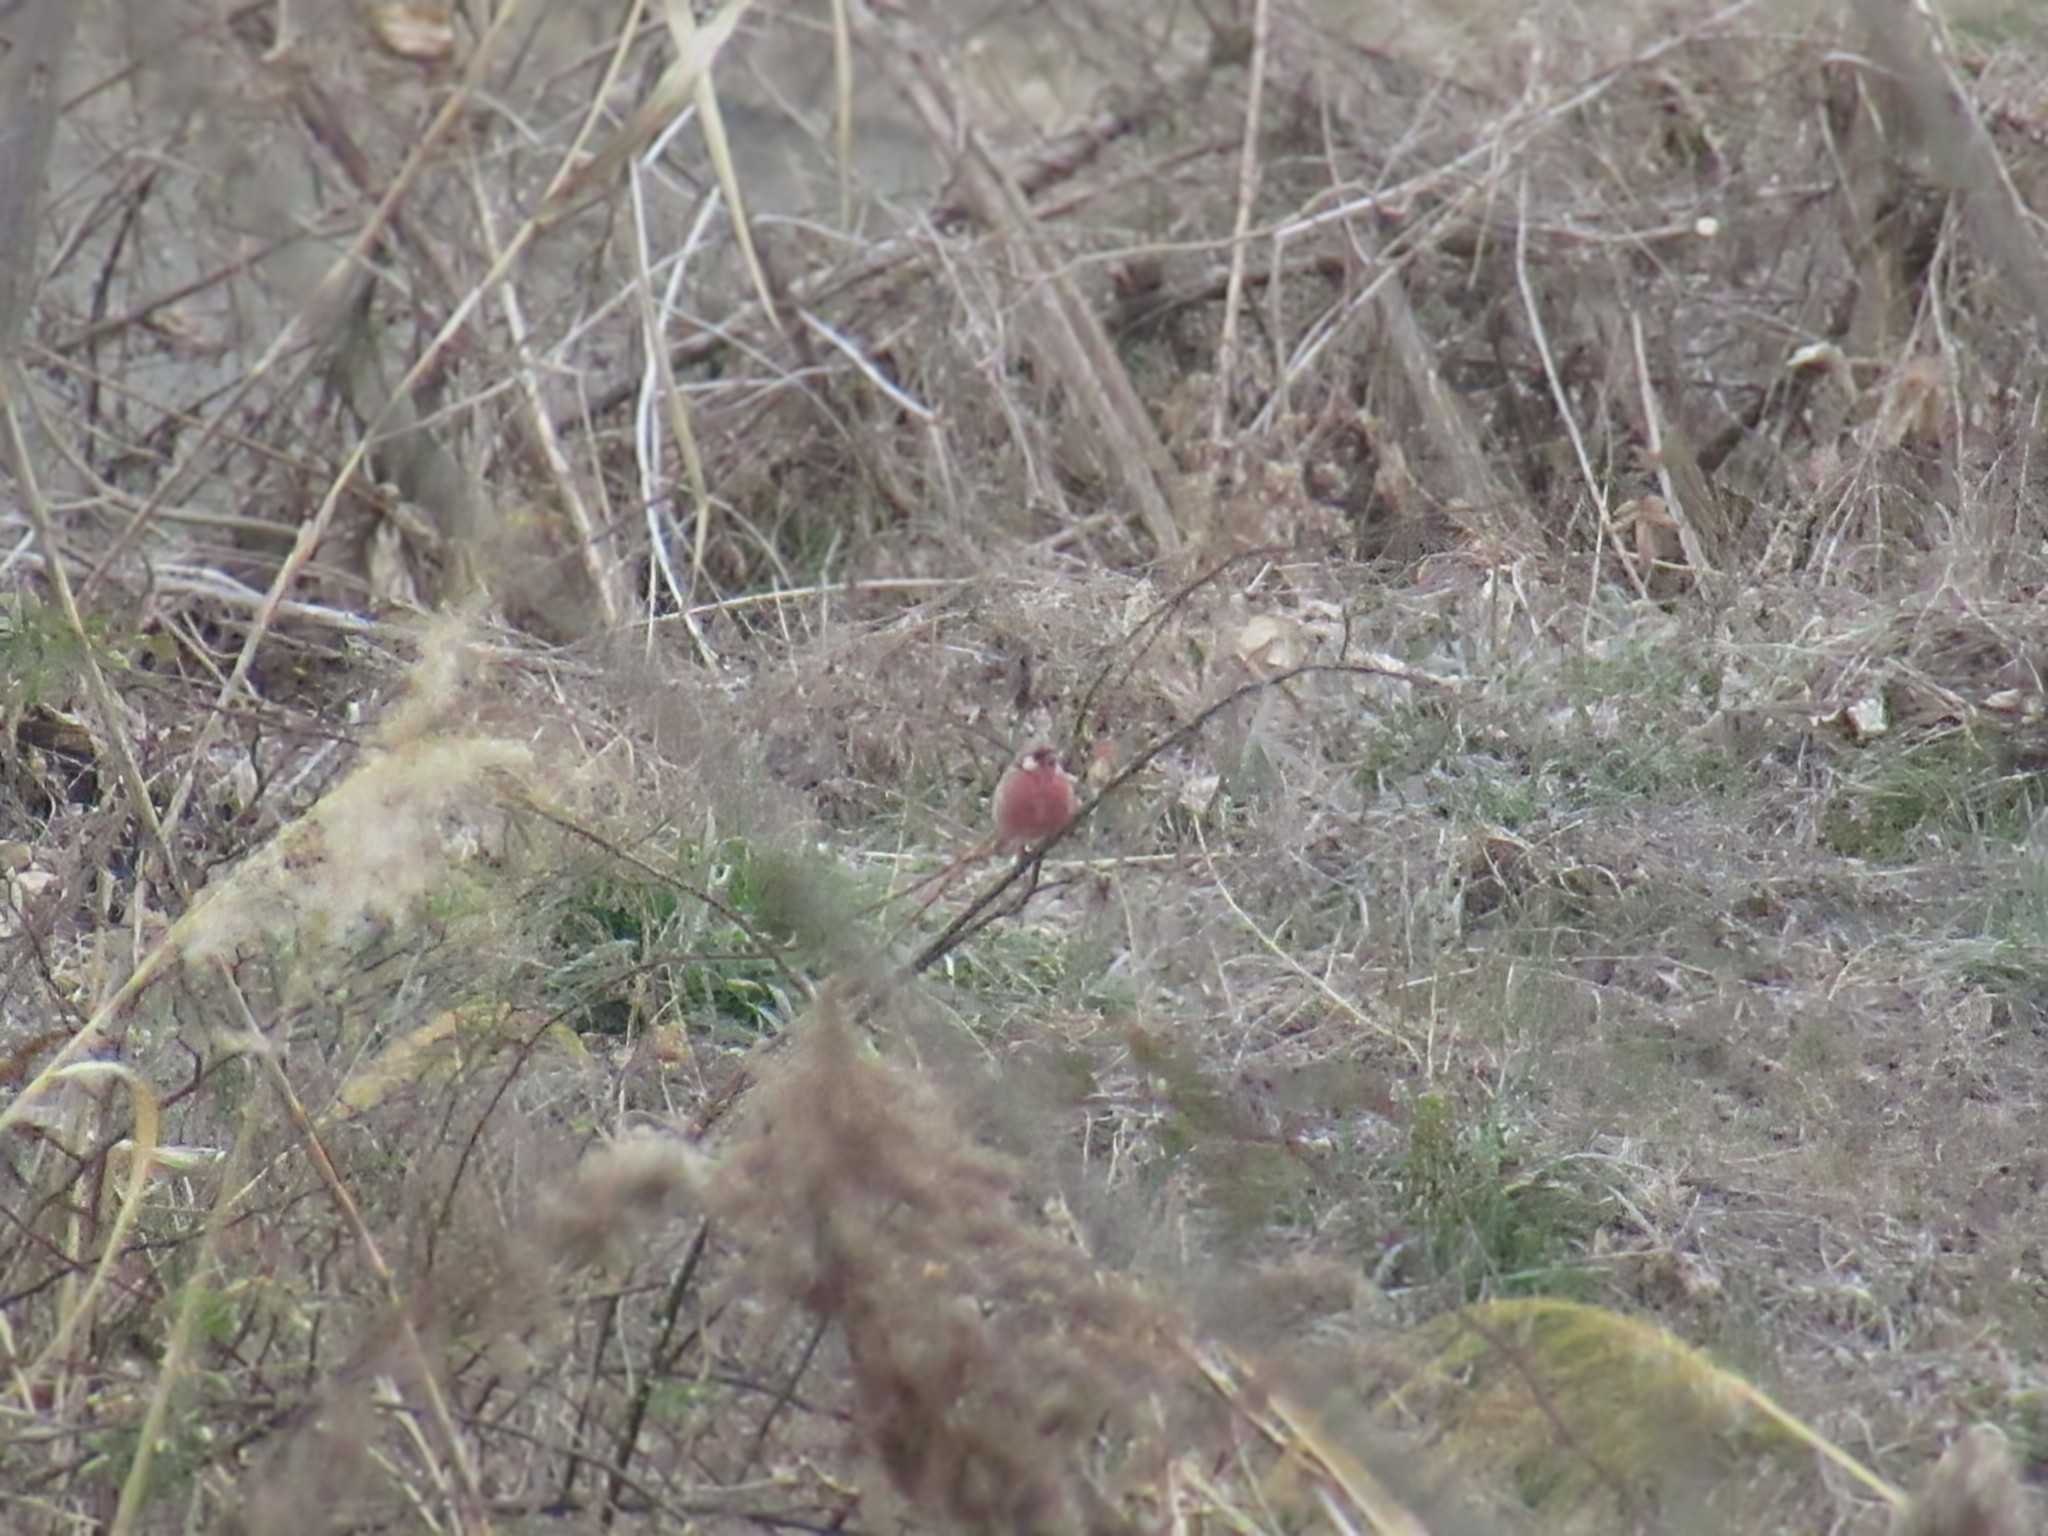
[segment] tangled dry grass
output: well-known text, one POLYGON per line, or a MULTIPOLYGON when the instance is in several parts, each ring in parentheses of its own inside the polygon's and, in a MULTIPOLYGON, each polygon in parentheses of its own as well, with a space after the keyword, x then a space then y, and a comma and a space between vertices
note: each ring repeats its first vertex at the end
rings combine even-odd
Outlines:
POLYGON ((0 1504, 9 1530, 1086 1531, 2033 1530, 2048 1462, 2048 1163, 2048 884, 2041 849, 2047 567, 2038 467, 2046 56, 2024 11, 1832 4, 1433 6, 819 3, 84 7, 24 0, 0 30, 0 1504), (1066 838, 922 914, 897 896, 981 837, 996 775, 1035 740, 1066 749, 1090 802, 1066 838))

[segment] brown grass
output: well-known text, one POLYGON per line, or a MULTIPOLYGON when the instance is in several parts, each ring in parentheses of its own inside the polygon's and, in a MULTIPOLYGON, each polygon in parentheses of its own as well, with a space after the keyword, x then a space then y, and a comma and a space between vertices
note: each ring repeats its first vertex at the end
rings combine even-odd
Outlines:
POLYGON ((2036 1526, 2048 1450, 2048 1195, 2037 1125, 2048 1088, 2048 882, 2036 843, 2048 742, 2038 421, 2043 62, 2021 11, 1543 1, 1529 8, 1057 3, 1003 10, 766 0, 700 15, 598 6, 60 8, 30 0, 0 81, 0 1513, 7 1530, 1423 1531, 1744 1529, 2016 1533, 2036 1526), (1003 764, 1042 738, 1069 750, 1092 804, 1068 838, 913 915, 899 893, 978 840, 1003 764))

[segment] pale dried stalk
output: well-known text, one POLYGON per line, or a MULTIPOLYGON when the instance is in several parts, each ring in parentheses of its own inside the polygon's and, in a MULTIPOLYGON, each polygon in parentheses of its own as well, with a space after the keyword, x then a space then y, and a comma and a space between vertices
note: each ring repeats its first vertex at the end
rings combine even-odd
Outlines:
MULTIPOLYGON (((450 1526, 456 1533, 489 1531, 490 1523, 477 1469, 414 1324, 410 1308, 346 1184, 341 1179, 310 1118, 228 967, 222 964, 220 974, 240 1012, 249 1037, 248 1052, 277 1091, 313 1165, 341 1217, 354 1235, 365 1261, 381 1285, 395 1331, 455 1467, 462 1497, 449 1499, 450 1526)), ((419 1441, 423 1457, 430 1457, 431 1447, 419 1441)), ((429 1460, 437 1484, 445 1481, 429 1460)))
POLYGON ((1961 84, 1944 47, 1938 21, 1923 0, 1865 0, 1861 8, 1876 59, 1904 87, 1920 141, 1941 180, 1953 192, 1964 194, 1961 210, 1980 243, 2022 298, 2041 335, 2048 335, 2048 260, 2036 235, 2027 229, 2028 212, 2005 164, 1961 84))
POLYGON ((0 418, 4 418, 5 440, 0 462, 9 464, 45 562, 45 570, 66 625, 80 648, 87 686, 100 724, 104 747, 114 758, 133 814, 142 822, 163 861, 166 878, 182 898, 185 887, 132 746, 119 705, 99 663, 61 559, 56 534, 34 472, 34 463, 14 399, 14 361, 33 298, 38 265, 35 255, 43 179, 57 111, 58 74, 76 23, 76 7, 47 0, 30 8, 21 20, 17 44, 0 72, 0 98, 16 104, 0 125, 0 418))
MULTIPOLYGON (((949 108, 939 68, 904 32, 895 29, 876 52, 882 65, 922 119, 935 144, 958 153, 957 164, 969 209, 1012 252, 1028 300, 1041 323, 1020 328, 1027 345, 1042 349, 1038 360, 1069 389, 1080 428, 1091 440, 1104 472, 1118 480, 1161 556, 1176 554, 1183 540, 1166 489, 1174 472, 1171 457, 1096 316, 1063 263, 1054 259, 1039 237, 1036 219, 1012 178, 990 156, 961 108, 949 108)), ((863 0, 858 11, 866 27, 884 30, 873 8, 863 0)))
POLYGON ((1219 446, 1223 444, 1237 369, 1239 342, 1239 324, 1252 213, 1260 178, 1258 149, 1269 36, 1270 0, 1254 0, 1252 51, 1239 168, 1236 211, 1217 360, 1211 438, 1219 446))
POLYGON ((165 878, 182 900, 188 891, 136 757, 120 705, 103 672, 60 555, 56 534, 33 470, 33 462, 12 396, 12 364, 0 361, 0 424, 4 424, 5 450, 0 459, 10 465, 34 533, 44 555, 43 568, 69 632, 78 644, 88 692, 101 728, 102 746, 113 757, 133 814, 142 823, 163 863, 165 878))
MULTIPOLYGON (((607 630, 618 626, 624 610, 617 561, 605 559, 598 523, 586 503, 546 405, 538 370, 527 354, 530 334, 514 282, 502 286, 500 301, 508 336, 520 364, 517 371, 527 410, 524 416, 528 441, 551 478, 570 524, 585 572, 597 595, 600 615, 607 630)), ((474 154, 467 160, 479 229, 494 260, 502 256, 490 207, 490 198, 474 154)))
MULTIPOLYGON (((349 250, 331 266, 308 303, 291 321, 209 424, 198 445, 179 466, 189 465, 235 414, 256 382, 353 283, 359 265, 447 133, 465 116, 488 59, 523 6, 522 0, 509 0, 477 47, 461 85, 451 92, 349 250)), ((386 423, 381 418, 369 424, 335 476, 315 513, 301 525, 293 546, 274 577, 228 677, 191 748, 188 767, 172 799, 164 820, 175 826, 194 787, 200 764, 229 714, 228 706, 245 685, 257 652, 286 593, 325 536, 343 494, 386 423)), ((501 264, 464 298, 422 355, 392 391, 391 402, 406 401, 448 341, 463 326, 484 292, 503 274, 501 264)), ((181 475, 175 467, 124 531, 123 540, 134 533, 164 500, 181 475)), ((104 572, 114 555, 111 550, 97 569, 104 572)), ((517 242, 505 265, 524 245, 517 242)))
POLYGON ((1703 475, 1675 426, 1667 426, 1650 374, 1641 314, 1630 312, 1632 338, 1648 446, 1662 496, 1677 525, 1684 558, 1697 574, 1713 574, 1720 552, 1705 535, 1704 528, 1712 526, 1711 498, 1703 475))
POLYGON ((0 56, 0 102, 8 103, 0 117, 0 363, 12 362, 33 296, 38 268, 35 253, 43 180, 58 107, 58 75, 81 9, 67 0, 36 0, 17 15, 11 31, 11 49, 0 56))
MULTIPOLYGON (((1644 578, 1622 550, 1612 522, 1608 498, 1594 467, 1559 373, 1528 270, 1526 255, 1528 226, 1527 217, 1528 178, 1525 172, 1520 181, 1515 251, 1516 276, 1530 330, 1554 400, 1569 437, 1597 519, 1597 535, 1594 542, 1593 577, 1597 581, 1599 549, 1609 545, 1633 581, 1639 597, 1647 602, 1649 596, 1644 578)), ((1594 612, 1589 583, 1586 623, 1589 627, 1594 612)))

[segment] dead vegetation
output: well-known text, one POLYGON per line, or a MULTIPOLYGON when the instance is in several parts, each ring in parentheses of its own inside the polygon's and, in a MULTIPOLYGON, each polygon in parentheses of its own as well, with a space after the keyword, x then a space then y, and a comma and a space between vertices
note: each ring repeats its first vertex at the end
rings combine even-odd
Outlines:
POLYGON ((0 1504, 9 1530, 1000 1531, 2033 1530, 2048 1464, 2048 1160, 2048 870, 2035 843, 2048 750, 2038 437, 2047 58, 2024 12, 1843 6, 1140 4, 955 7, 833 3, 73 7, 25 0, 0 35, 0 1504), (979 839, 1001 767, 1037 739, 1065 748, 1090 805, 1065 839, 921 916, 893 897, 979 839))

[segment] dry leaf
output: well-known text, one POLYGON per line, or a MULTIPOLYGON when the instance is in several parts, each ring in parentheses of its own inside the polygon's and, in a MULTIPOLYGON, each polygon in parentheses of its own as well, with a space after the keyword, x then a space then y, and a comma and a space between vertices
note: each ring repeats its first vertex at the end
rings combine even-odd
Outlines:
POLYGON ((1986 710, 2007 715, 2013 715, 2025 719, 2037 719, 2042 715, 2044 706, 2041 697, 2034 692, 2018 689, 2004 689, 1993 693, 1984 699, 1983 706, 1986 710))
POLYGON ((389 52, 400 57, 425 62, 436 62, 446 59, 453 52, 455 40, 451 8, 444 4, 423 3, 419 0, 389 0, 369 7, 368 21, 375 40, 389 52))
POLYGON ((1906 443, 1939 445, 1945 437, 1947 392, 1945 367, 1938 357, 1922 356, 1906 360, 1892 372, 1876 427, 1878 439, 1885 447, 1897 447, 1906 443))
POLYGON ((1255 615, 1244 624, 1235 639, 1233 648, 1238 658, 1254 671, 1262 674, 1290 669, 1302 663, 1305 651, 1300 625, 1291 619, 1273 615, 1255 615))
POLYGON ((1856 745, 1863 745, 1888 733, 1890 726, 1886 704, 1882 697, 1874 695, 1863 698, 1843 707, 1831 715, 1813 717, 1811 723, 1815 728, 1832 727, 1856 745))
POLYGON ((1214 772, 1199 772, 1190 774, 1182 780, 1177 789, 1176 798, 1181 807, 1197 817, 1206 816, 1213 805, 1221 788, 1221 775, 1214 772))

